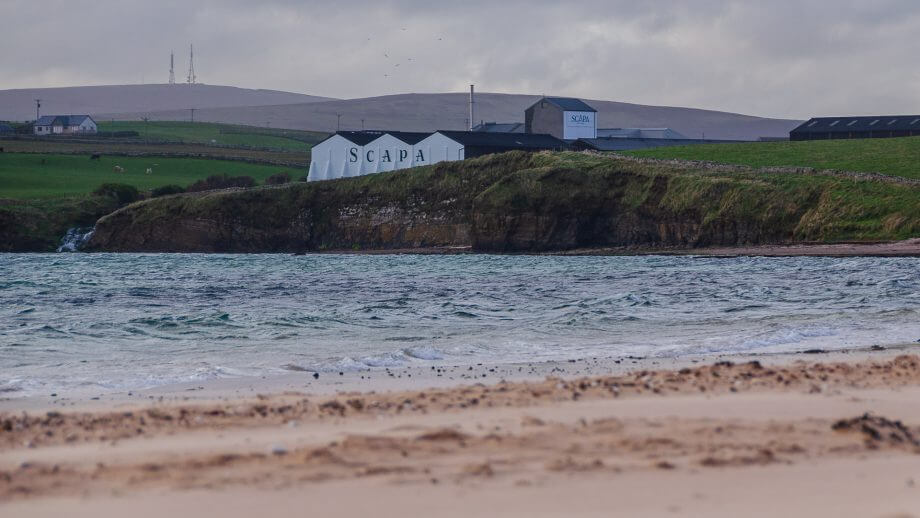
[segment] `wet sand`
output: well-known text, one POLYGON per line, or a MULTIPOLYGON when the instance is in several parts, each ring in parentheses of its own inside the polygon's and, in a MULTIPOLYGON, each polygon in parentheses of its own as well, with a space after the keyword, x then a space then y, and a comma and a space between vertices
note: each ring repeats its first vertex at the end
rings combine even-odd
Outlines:
POLYGON ((361 373, 313 377, 311 373, 292 373, 291 379, 224 382, 223 386, 165 388, 147 392, 62 403, 40 399, 7 399, 0 407, 0 509, 2 516, 116 516, 302 514, 361 516, 573 516, 912 516, 920 505, 920 358, 909 348, 824 354, 672 360, 595 360, 539 366, 465 367, 407 377, 413 371, 361 373))

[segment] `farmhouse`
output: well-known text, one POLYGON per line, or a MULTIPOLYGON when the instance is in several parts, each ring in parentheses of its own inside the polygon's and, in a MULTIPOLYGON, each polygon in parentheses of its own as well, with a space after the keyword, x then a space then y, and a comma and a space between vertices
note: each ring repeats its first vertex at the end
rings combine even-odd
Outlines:
POLYGON ((39 118, 34 124, 34 135, 60 135, 83 134, 93 134, 97 132, 97 123, 88 115, 47 115, 39 118))
POLYGON ((901 115, 898 116, 827 117, 812 118, 790 132, 790 140, 796 141, 838 139, 889 138, 915 136, 920 136, 920 115, 901 115))

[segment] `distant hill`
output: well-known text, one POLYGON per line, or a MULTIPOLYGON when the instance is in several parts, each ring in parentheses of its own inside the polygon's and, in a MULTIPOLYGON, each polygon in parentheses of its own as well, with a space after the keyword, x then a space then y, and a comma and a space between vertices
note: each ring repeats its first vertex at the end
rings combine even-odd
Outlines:
POLYGON ((0 120, 25 121, 35 119, 35 99, 42 99, 41 114, 90 114, 95 116, 104 113, 128 112, 135 113, 170 110, 184 110, 187 118, 189 108, 244 107, 315 102, 332 100, 328 98, 273 90, 251 89, 201 84, 191 85, 146 84, 142 85, 122 85, 0 90, 0 120))
MULTIPOLYGON (((341 114, 341 129, 359 129, 363 128, 411 131, 432 131, 440 129, 464 129, 468 112, 468 93, 444 93, 440 94, 405 94, 347 100, 240 107, 219 107, 196 110, 196 120, 254 125, 320 131, 334 131, 337 126, 337 114, 341 114)), ((772 119, 699 109, 640 105, 609 101, 587 100, 598 112, 599 127, 670 127, 689 137, 698 138, 755 140, 760 137, 788 137, 788 132, 802 122, 796 120, 772 119)), ((488 93, 479 93, 476 97, 475 119, 493 122, 523 122, 525 108, 537 100, 540 96, 488 93)), ((151 113, 151 117, 161 120, 188 120, 188 110, 168 110, 151 113)), ((109 115, 105 117, 132 119, 139 117, 137 112, 109 115)))

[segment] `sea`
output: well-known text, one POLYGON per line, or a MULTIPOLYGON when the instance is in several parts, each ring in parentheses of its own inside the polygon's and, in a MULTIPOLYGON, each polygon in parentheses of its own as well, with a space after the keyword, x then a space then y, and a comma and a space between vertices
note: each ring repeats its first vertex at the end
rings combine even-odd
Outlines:
POLYGON ((16 397, 80 389, 120 391, 221 378, 283 375, 296 371, 334 372, 390 369, 408 366, 527 363, 589 358, 674 357, 731 353, 772 353, 916 343, 920 336, 920 258, 725 258, 673 256, 594 257, 501 255, 301 255, 123 254, 60 253, 56 254, 0 254, 0 397, 16 397))

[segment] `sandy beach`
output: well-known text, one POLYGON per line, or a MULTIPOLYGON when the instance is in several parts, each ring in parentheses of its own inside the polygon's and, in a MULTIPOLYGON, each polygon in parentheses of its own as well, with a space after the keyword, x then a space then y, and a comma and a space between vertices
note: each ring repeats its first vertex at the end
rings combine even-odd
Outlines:
POLYGON ((138 393, 72 397, 9 399, 0 402, 0 513, 4 516, 116 516, 300 514, 375 516, 920 516, 920 356, 905 348, 751 357, 590 360, 558 364, 381 371, 314 377, 309 373, 295 373, 284 379, 232 380, 200 386, 174 386, 138 393))

